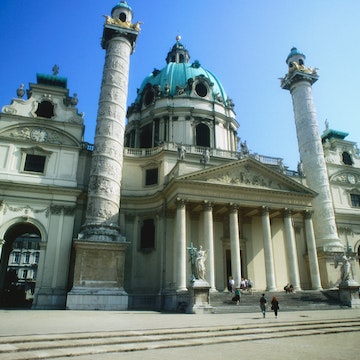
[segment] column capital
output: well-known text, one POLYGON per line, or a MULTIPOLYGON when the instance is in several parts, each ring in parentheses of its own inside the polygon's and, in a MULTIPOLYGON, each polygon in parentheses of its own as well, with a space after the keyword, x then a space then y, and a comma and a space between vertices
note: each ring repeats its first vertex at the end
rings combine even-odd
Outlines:
POLYGON ((203 200, 203 205, 204 211, 211 211, 213 209, 214 203, 206 200, 204 202, 203 200))
POLYGON ((178 198, 180 197, 176 198, 175 202, 178 209, 181 208, 185 207, 186 203, 186 200, 182 198, 178 198))
POLYGON ((270 211, 269 207, 265 206, 262 206, 260 210, 262 216, 270 214, 269 213, 269 209, 270 211))
POLYGON ((313 211, 311 210, 305 210, 303 214, 304 214, 304 218, 307 219, 311 219, 313 214, 313 211))
POLYGON ((238 211, 240 207, 239 204, 234 203, 230 203, 229 205, 230 207, 230 211, 232 212, 236 212, 238 211))
POLYGON ((291 217, 291 216, 293 212, 292 210, 288 208, 284 208, 283 211, 283 216, 286 217, 291 217))

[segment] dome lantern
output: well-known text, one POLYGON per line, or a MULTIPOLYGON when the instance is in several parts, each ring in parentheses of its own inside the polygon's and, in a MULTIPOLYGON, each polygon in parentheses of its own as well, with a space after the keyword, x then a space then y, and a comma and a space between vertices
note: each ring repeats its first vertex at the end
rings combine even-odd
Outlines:
POLYGON ((178 35, 177 34, 176 41, 176 42, 172 48, 167 55, 166 60, 167 64, 172 63, 188 63, 190 59, 190 56, 188 51, 180 41, 182 36, 178 35))

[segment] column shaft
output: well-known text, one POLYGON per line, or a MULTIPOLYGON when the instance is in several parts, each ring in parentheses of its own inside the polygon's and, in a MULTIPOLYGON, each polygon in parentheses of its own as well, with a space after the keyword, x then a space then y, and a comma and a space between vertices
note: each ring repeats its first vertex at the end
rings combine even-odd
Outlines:
POLYGON ((215 276, 214 253, 214 246, 213 225, 213 221, 212 204, 207 202, 204 206, 204 230, 205 248, 208 252, 207 263, 208 267, 207 274, 207 279, 209 283, 211 292, 212 291, 216 290, 215 285, 215 276))
POLYGON ((238 206, 232 206, 229 217, 230 229, 230 236, 231 258, 231 267, 232 275, 234 279, 235 283, 235 287, 240 287, 241 275, 241 269, 240 246, 239 235, 238 212, 238 206))
POLYGON ((293 228, 292 219, 290 211, 285 211, 284 217, 285 239, 285 244, 287 255, 287 263, 289 275, 289 279, 295 290, 301 290, 300 281, 298 261, 297 254, 295 239, 294 229, 293 228))
POLYGON ((321 290, 322 288, 318 261, 316 245, 315 237, 314 233, 313 224, 311 217, 311 212, 306 212, 304 221, 305 223, 305 233, 307 245, 310 273, 311 281, 313 290, 321 290))
POLYGON ((177 291, 183 291, 187 290, 186 285, 186 207, 184 201, 180 200, 177 204, 176 219, 175 244, 175 251, 174 256, 176 288, 177 291))
POLYGON ((305 80, 296 82, 292 85, 291 89, 299 149, 300 155, 306 176, 307 185, 319 194, 312 201, 314 212, 315 235, 318 247, 326 251, 339 249, 341 251, 343 247, 340 242, 338 236, 333 205, 325 160, 320 136, 317 123, 315 107, 313 102, 312 89, 310 82, 305 80))
POLYGON ((265 264, 266 280, 267 290, 272 291, 276 290, 275 273, 273 253, 272 244, 270 223, 269 212, 267 208, 263 208, 262 211, 262 218, 261 216, 262 224, 263 236, 264 250, 265 264))
POLYGON ((127 93, 128 89, 129 60, 132 50, 132 46, 126 37, 116 36, 107 42, 106 54, 97 118, 97 123, 88 192, 88 204, 84 229, 87 234, 87 240, 110 240, 115 240, 119 232, 118 217, 120 202, 120 195, 122 172, 127 93), (100 226, 102 230, 100 236, 98 231, 92 231, 100 226))

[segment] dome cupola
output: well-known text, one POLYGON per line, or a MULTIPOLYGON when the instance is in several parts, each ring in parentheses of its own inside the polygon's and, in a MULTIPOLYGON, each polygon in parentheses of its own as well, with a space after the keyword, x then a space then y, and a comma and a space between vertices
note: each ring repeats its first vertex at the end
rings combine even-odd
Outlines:
POLYGON ((176 38, 176 42, 172 48, 169 52, 166 58, 167 65, 171 62, 176 63, 188 63, 190 59, 190 56, 188 51, 183 45, 180 41, 181 40, 181 36, 179 34, 176 38))
POLYGON ((123 22, 127 22, 131 23, 132 21, 133 16, 133 12, 131 8, 127 3, 125 0, 123 0, 112 9, 111 15, 113 19, 118 19, 123 22))
POLYGON ((166 56, 166 66, 161 69, 154 69, 143 81, 137 92, 137 97, 128 110, 128 125, 126 131, 126 147, 152 147, 158 144, 168 142, 188 144, 210 148, 216 146, 224 150, 235 151, 237 146, 236 133, 238 125, 235 119, 234 106, 232 100, 228 97, 222 84, 214 74, 203 67, 198 60, 190 62, 190 53, 181 41, 181 37, 177 36, 176 41, 166 56))

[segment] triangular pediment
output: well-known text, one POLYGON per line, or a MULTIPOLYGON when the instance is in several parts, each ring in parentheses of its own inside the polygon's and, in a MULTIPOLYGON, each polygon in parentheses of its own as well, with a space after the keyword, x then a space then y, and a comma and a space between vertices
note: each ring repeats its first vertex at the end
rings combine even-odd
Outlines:
POLYGON ((252 158, 248 158, 231 162, 220 166, 216 166, 177 177, 175 181, 211 184, 244 188, 259 189, 276 191, 293 192, 311 195, 316 194, 312 190, 292 179, 288 176, 279 172, 275 171, 252 158))

